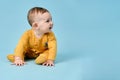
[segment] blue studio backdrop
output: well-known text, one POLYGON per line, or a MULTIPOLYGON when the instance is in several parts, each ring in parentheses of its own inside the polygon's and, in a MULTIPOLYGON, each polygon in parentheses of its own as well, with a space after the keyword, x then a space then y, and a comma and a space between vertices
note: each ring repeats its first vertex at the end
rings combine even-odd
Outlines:
POLYGON ((0 76, 0 80, 120 80, 120 0, 58 0, 5 0, 1 0, 0 3, 0 72, 1 72, 0 76), (27 61, 27 63, 25 66, 19 67, 12 65, 11 64, 6 58, 7 55, 14 52, 14 50, 21 36, 24 32, 25 31, 31 28, 28 23, 27 20, 27 13, 30 8, 34 7, 38 6, 46 8, 51 12, 53 18, 54 26, 53 30, 57 38, 58 45, 58 49, 55 67, 45 67, 40 65, 36 65, 33 60, 27 61))

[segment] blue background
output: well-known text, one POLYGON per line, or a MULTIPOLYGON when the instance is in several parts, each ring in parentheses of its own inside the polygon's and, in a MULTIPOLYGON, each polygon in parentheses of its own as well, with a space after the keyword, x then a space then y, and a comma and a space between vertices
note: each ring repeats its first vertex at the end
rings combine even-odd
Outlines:
POLYGON ((5 0, 1 0, 0 3, 0 37, 1 35, 0 42, 0 79, 3 80, 120 80, 120 1, 118 0, 58 0, 5 0), (55 67, 46 67, 34 64, 34 60, 28 61, 27 60, 27 65, 20 67, 13 66, 6 58, 6 54, 12 53, 20 37, 24 32, 25 31, 31 28, 28 23, 26 18, 28 10, 34 6, 38 6, 47 8, 51 13, 53 18, 54 23, 54 27, 53 31, 55 32, 57 38, 58 44, 58 53, 55 67))

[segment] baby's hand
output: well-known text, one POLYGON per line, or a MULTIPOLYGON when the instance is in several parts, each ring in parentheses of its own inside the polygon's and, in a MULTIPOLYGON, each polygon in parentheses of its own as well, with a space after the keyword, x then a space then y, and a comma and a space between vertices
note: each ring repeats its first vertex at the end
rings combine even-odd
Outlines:
POLYGON ((45 66, 54 66, 54 61, 52 60, 48 60, 41 65, 45 66))
POLYGON ((19 57, 15 57, 15 61, 14 61, 13 65, 20 66, 22 66, 26 63, 19 57))

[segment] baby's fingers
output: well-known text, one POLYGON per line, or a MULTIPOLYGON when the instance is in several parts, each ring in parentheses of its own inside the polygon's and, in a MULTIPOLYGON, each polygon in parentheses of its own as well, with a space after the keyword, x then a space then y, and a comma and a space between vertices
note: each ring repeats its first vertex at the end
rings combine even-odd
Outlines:
POLYGON ((47 63, 46 62, 41 65, 46 66, 47 63))
POLYGON ((49 66, 51 65, 48 63, 46 63, 47 68, 49 66))
POLYGON ((41 64, 44 66, 48 66, 46 67, 50 66, 54 66, 54 64, 45 62, 46 63, 41 64))
POLYGON ((26 64, 26 63, 22 61, 18 63, 17 66, 22 66, 26 64))
POLYGON ((51 66, 55 66, 53 62, 51 65, 51 66))
POLYGON ((15 62, 10 65, 22 66, 28 63, 24 62, 15 62))
POLYGON ((49 63, 48 66, 54 66, 54 64, 53 63, 49 63))

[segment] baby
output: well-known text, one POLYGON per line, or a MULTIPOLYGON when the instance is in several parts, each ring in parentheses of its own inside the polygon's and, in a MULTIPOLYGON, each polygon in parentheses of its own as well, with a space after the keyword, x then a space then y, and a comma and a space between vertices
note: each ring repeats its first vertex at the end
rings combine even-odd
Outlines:
POLYGON ((54 62, 56 55, 57 48, 57 44, 56 39, 54 33, 50 30, 53 28, 53 24, 52 19, 50 12, 46 9, 41 7, 35 7, 31 9, 30 9, 28 13, 28 16, 27 16, 29 24, 31 25, 31 29, 26 31, 22 36, 17 45, 15 49, 14 54, 10 54, 7 56, 8 60, 9 60, 15 64, 17 66, 21 66, 25 64, 25 59, 35 59, 35 63, 37 64, 41 64, 45 66, 54 66, 54 62))

